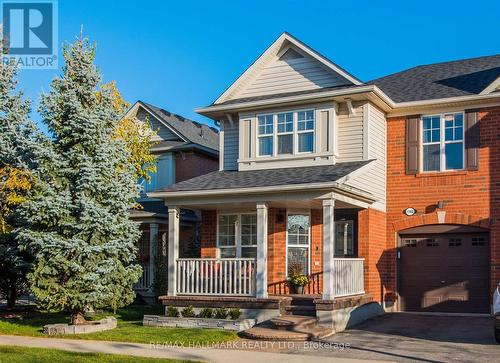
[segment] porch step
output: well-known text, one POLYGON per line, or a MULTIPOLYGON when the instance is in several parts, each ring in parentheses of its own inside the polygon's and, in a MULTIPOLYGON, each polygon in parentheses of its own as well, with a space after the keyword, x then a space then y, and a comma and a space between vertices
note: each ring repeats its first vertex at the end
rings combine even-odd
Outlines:
POLYGON ((306 316, 315 317, 316 315, 316 309, 315 305, 292 305, 285 307, 286 313, 288 315, 293 315, 306 316))
POLYGON ((309 316, 290 315, 284 316, 276 318, 270 320, 270 324, 275 328, 279 330, 291 330, 299 328, 308 328, 317 324, 317 320, 316 317, 309 316))
POLYGON ((250 339, 277 341, 304 341, 326 337, 334 333, 332 329, 317 325, 317 319, 309 316, 284 316, 269 320, 240 333, 242 337, 250 339))
POLYGON ((313 306, 315 305, 314 302, 315 297, 306 296, 302 295, 290 295, 292 299, 291 300, 291 305, 298 306, 313 306))

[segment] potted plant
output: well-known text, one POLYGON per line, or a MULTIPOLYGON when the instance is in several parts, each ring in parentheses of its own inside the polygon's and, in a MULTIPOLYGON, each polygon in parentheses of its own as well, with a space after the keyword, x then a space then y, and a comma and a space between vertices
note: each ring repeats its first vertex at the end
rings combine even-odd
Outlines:
POLYGON ((308 284, 309 280, 308 276, 304 274, 304 265, 299 262, 295 261, 288 264, 288 283, 291 293, 302 294, 304 293, 304 286, 308 284))
POLYGON ((293 287, 296 294, 303 294, 304 292, 304 286, 305 286, 309 283, 309 279, 307 275, 302 274, 298 274, 290 277, 290 282, 293 287))

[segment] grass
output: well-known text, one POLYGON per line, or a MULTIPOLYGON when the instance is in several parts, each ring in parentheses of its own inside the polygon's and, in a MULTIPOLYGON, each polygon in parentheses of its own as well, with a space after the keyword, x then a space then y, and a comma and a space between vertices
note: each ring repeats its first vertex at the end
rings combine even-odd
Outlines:
POLYGON ((70 363, 123 363, 148 363, 165 362, 167 363, 182 362, 186 361, 154 358, 149 358, 132 356, 97 353, 88 353, 72 352, 63 350, 39 348, 31 348, 12 346, 0 346, 0 362, 13 363, 43 363, 47 362, 70 363))
MULTIPOLYGON (((144 343, 148 344, 152 342, 162 343, 193 344, 204 344, 221 342, 236 339, 237 336, 235 332, 212 329, 157 328, 142 326, 143 315, 148 314, 164 315, 163 307, 137 306, 130 306, 118 310, 116 314, 106 313, 95 315, 93 319, 99 319, 105 316, 115 316, 119 322, 116 329, 95 333, 57 336, 64 338, 86 340, 118 341, 125 342, 144 343)), ((34 312, 30 316, 22 318, 0 318, 0 334, 40 337, 48 337, 42 333, 43 325, 57 323, 69 323, 69 316, 58 313, 44 313, 34 312)))

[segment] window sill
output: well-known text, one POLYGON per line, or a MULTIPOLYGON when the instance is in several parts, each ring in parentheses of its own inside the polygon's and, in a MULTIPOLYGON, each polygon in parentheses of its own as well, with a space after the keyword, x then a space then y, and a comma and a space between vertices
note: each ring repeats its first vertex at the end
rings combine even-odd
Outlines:
POLYGON ((454 176, 467 175, 469 171, 465 170, 458 170, 456 171, 434 172, 419 173, 415 175, 415 177, 420 178, 435 177, 439 177, 454 176))
POLYGON ((253 158, 249 158, 243 159, 239 158, 237 161, 238 163, 263 162, 268 162, 281 161, 292 160, 309 159, 317 157, 334 157, 333 153, 328 152, 326 153, 322 153, 304 152, 297 154, 286 154, 275 156, 258 156, 253 158))

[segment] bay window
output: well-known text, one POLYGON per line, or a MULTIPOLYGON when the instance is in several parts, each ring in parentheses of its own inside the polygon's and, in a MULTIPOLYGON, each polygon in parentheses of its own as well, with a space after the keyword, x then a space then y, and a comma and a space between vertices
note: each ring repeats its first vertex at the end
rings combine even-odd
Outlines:
POLYGON ((304 153, 314 153, 315 114, 314 110, 303 110, 299 111, 294 111, 271 114, 257 115, 257 142, 258 156, 290 155, 304 153))
POLYGON ((460 170, 464 168, 464 118, 463 113, 452 113, 448 114, 425 116, 422 119, 422 168, 423 172, 434 171, 460 170))
POLYGON ((256 214, 220 214, 218 217, 218 221, 217 246, 219 250, 219 256, 222 258, 256 257, 257 241, 257 219, 256 214))

